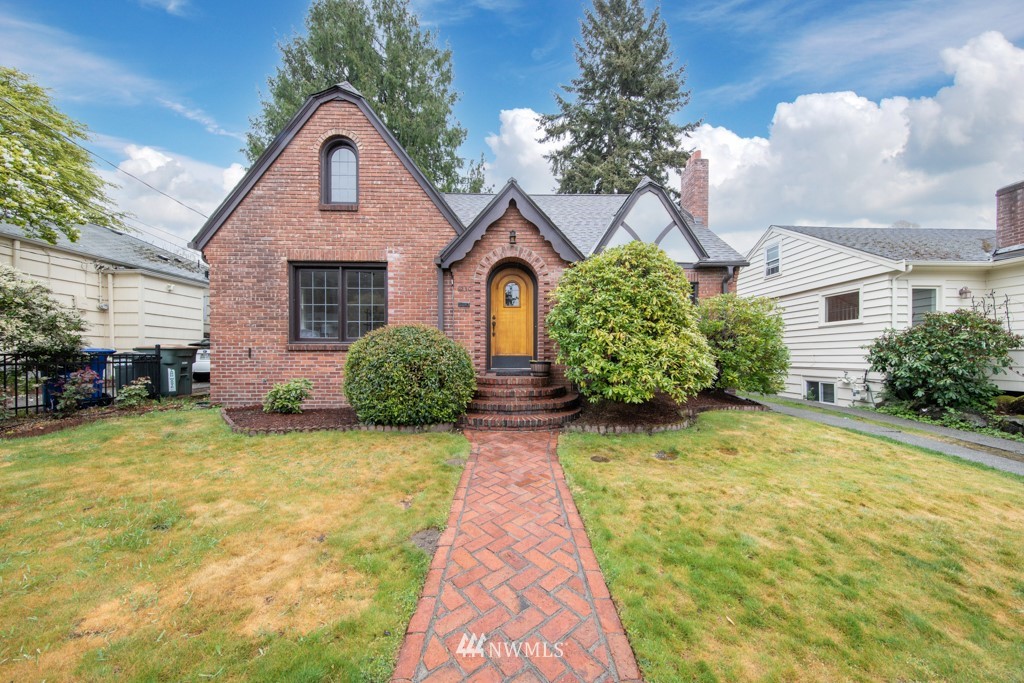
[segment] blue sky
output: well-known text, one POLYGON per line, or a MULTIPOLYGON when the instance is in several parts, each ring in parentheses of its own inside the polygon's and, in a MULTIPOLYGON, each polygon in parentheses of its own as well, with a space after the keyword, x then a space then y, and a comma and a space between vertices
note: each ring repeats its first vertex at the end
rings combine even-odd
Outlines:
MULTIPOLYGON (((803 222, 874 225, 900 219, 940 226, 944 221, 965 227, 988 227, 994 189, 1024 177, 1024 166, 1013 160, 1019 104, 1007 84, 992 83, 992 69, 1014 78, 1023 69, 1024 17, 1017 1, 922 0, 903 2, 729 1, 666 3, 663 9, 678 60, 686 63, 692 100, 679 122, 702 119, 707 125, 685 146, 712 149, 712 224, 740 249, 771 223, 803 222), (871 164, 898 158, 900 186, 891 194, 868 189, 868 180, 837 166, 828 151, 833 142, 856 141, 872 153, 871 164), (961 168, 974 179, 966 185, 930 145, 978 147, 973 125, 980 116, 1007 134, 1011 144, 993 148, 992 159, 972 159, 961 168), (796 163, 822 164, 828 174, 809 173, 796 188, 796 163), (951 206, 947 185, 962 188, 951 206), (942 130, 957 115, 957 130, 942 130), (972 101, 987 112, 968 111, 972 101), (780 203, 779 190, 794 198, 780 203), (946 207, 935 211, 934 198, 946 207)), ((97 152, 207 213, 220 201, 245 164, 240 138, 258 107, 258 94, 279 60, 275 43, 302 29, 307 0, 140 0, 0 2, 0 62, 26 70, 51 89, 59 107, 91 127, 97 152)), ((490 179, 499 185, 511 174, 536 192, 551 187, 535 138, 535 113, 553 110, 552 93, 576 74, 572 49, 584 3, 525 0, 413 0, 421 16, 453 50, 456 87, 463 94, 455 113, 469 132, 463 154, 488 158, 490 179)), ((122 174, 118 199, 164 237, 194 233, 197 216, 179 212, 122 174)))

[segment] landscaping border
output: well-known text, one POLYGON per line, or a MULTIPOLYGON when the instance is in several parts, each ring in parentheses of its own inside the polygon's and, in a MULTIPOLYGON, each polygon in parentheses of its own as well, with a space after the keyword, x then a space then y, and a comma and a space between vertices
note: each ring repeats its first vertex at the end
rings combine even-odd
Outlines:
POLYGON ((288 428, 248 428, 239 426, 230 416, 227 408, 221 407, 220 412, 221 416, 232 432, 248 436, 256 436, 276 434, 305 433, 328 431, 344 432, 349 431, 365 431, 411 433, 441 433, 454 431, 455 427, 454 423, 443 423, 430 425, 410 426, 368 425, 363 424, 341 427, 310 427, 288 428))

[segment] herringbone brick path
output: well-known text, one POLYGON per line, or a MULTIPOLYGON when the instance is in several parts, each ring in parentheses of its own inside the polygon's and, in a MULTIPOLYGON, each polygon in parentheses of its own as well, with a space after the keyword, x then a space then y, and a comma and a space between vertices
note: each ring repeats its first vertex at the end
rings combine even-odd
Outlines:
POLYGON ((555 454, 556 432, 466 432, 473 449, 454 499, 448 525, 433 560, 420 603, 408 629, 392 681, 579 681, 594 682, 639 680, 639 671, 555 454))

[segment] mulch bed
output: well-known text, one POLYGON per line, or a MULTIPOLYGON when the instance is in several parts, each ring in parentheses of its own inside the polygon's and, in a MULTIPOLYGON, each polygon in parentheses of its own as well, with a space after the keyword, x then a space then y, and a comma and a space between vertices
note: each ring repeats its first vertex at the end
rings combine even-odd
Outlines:
POLYGON ((699 413, 714 410, 765 410, 764 406, 753 401, 720 391, 706 391, 699 394, 683 404, 679 404, 665 394, 658 394, 652 401, 641 404, 626 404, 603 401, 593 403, 585 402, 580 417, 568 426, 569 431, 609 433, 657 432, 684 429, 691 425, 699 413))
POLYGON ((329 409, 307 409, 298 414, 265 413, 259 405, 238 408, 222 409, 222 416, 234 432, 250 435, 324 431, 332 430, 343 431, 351 430, 408 432, 449 431, 454 427, 450 424, 430 425, 419 427, 390 427, 365 425, 359 422, 353 409, 349 407, 329 409))

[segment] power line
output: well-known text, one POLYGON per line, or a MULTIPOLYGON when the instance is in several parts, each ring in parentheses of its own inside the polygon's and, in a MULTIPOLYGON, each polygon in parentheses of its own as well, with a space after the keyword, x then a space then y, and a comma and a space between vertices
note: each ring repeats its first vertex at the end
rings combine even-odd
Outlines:
POLYGON ((204 218, 209 218, 206 214, 153 186, 144 180, 127 171, 95 152, 82 145, 62 132, 24 110, 5 97, 0 96, 0 100, 51 131, 94 157, 107 164, 117 171, 135 180, 150 189, 204 218))

